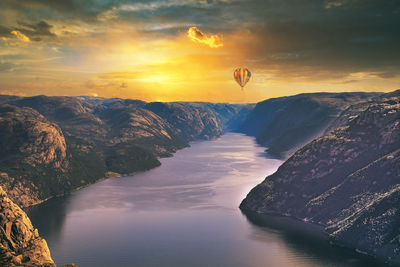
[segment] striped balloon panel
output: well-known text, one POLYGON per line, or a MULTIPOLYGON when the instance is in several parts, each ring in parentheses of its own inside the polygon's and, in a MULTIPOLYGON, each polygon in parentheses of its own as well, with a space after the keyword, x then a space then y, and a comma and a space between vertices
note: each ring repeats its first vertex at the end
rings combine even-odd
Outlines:
POLYGON ((246 68, 237 68, 234 72, 234 78, 237 83, 242 87, 244 87, 249 80, 251 76, 251 72, 246 68))

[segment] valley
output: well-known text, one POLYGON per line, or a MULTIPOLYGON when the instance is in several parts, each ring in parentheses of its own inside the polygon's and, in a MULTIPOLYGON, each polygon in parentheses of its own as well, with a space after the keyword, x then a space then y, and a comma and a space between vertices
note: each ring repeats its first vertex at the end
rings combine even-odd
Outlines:
MULTIPOLYGON (((372 264, 394 263, 398 262, 397 193, 399 170, 398 156, 399 144, 399 91, 386 94, 370 93, 304 94, 267 100, 256 104, 218 104, 199 102, 146 102, 138 100, 85 97, 30 97, 0 96, 0 181, 6 195, 14 202, 26 210, 41 234, 48 242, 57 264, 77 263, 81 266, 100 266, 106 259, 97 260, 90 256, 103 248, 97 247, 95 251, 87 251, 72 244, 85 243, 116 223, 122 229, 116 242, 129 232, 152 231, 144 227, 165 211, 165 218, 157 218, 160 222, 173 221, 172 225, 196 224, 189 218, 205 217, 217 220, 204 230, 209 239, 217 238, 208 231, 213 227, 232 215, 235 227, 243 227, 242 217, 237 207, 246 194, 251 191, 239 206, 254 227, 266 228, 267 236, 276 231, 291 235, 289 229, 298 229, 301 234, 284 241, 272 238, 273 242, 296 242, 295 248, 310 245, 302 238, 321 231, 323 237, 310 250, 310 263, 294 252, 292 261, 287 262, 284 256, 274 259, 286 266, 324 266, 326 260, 334 266, 366 266, 372 264), (80 227, 84 220, 91 225, 103 221, 91 236, 83 237, 80 227), (333 261, 316 250, 320 245, 342 256, 333 261), (284 217, 302 221, 285 228, 280 226, 286 224, 284 217), (143 225, 131 229, 131 224, 138 220, 141 215, 143 225), (321 230, 303 231, 307 226, 317 225, 321 230), (271 175, 250 191, 266 174, 271 175), (188 221, 176 212, 188 213, 188 221), (62 238, 68 228, 71 234, 62 238), (356 251, 370 255, 364 257, 356 251)), ((13 262, 21 261, 24 251, 12 246, 3 248, 16 257, 13 262)), ((240 233, 241 239, 228 241, 234 246, 251 241, 240 233)), ((118 265, 126 264, 114 255, 105 254, 118 265)), ((160 256, 164 261, 177 260, 183 267, 186 263, 177 257, 167 258, 160 256)), ((261 252, 259 261, 251 263, 243 259, 250 266, 262 266, 261 252)), ((220 245, 223 238, 231 238, 221 233, 215 241, 220 245)), ((124 243, 119 246, 135 247, 144 241, 137 243, 124 243)), ((217 257, 213 263, 233 263, 217 257)), ((167 230, 178 236, 180 228, 167 230)), ((163 229, 162 225, 152 225, 153 229, 163 229)), ((209 253, 192 256, 212 257, 209 253)), ((186 258, 200 263, 200 258, 186 258)), ((149 253, 143 250, 140 255, 149 253)))

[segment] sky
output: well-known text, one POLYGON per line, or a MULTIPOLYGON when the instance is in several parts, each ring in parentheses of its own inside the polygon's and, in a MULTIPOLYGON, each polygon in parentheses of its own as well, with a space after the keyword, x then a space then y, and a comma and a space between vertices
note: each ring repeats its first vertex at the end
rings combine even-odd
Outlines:
POLYGON ((149 101, 199 101, 241 103, 256 102, 273 97, 314 92, 391 91, 400 88, 400 1, 396 0, 171 0, 144 0, 140 1, 118 0, 0 0, 0 93, 26 96, 37 95, 81 95, 138 99, 149 101), (243 91, 233 78, 233 71, 239 67, 247 67, 253 74, 243 91))

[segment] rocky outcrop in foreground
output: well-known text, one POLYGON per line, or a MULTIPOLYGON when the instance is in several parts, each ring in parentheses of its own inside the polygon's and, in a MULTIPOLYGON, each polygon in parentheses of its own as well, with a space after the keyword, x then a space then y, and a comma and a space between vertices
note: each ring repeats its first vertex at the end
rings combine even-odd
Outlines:
POLYGON ((50 254, 46 241, 40 237, 37 230, 32 226, 31 222, 23 210, 22 210, 8 198, 4 191, 0 186, 0 266, 55 266, 50 254))
POLYGON ((267 215, 287 216, 323 226, 334 242, 353 248, 394 264, 400 264, 400 90, 383 96, 376 100, 350 107, 333 123, 338 128, 311 142, 300 149, 281 166, 276 173, 268 177, 259 185, 254 188, 243 201, 240 206, 241 210, 267 215))

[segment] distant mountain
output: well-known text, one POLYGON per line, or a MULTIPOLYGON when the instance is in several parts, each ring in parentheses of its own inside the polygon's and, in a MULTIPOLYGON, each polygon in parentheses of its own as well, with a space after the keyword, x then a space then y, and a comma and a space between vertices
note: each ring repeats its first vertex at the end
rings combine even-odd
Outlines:
POLYGON ((195 107, 189 107, 179 103, 168 103, 154 102, 152 103, 148 103, 144 108, 148 109, 163 118, 177 130, 178 134, 186 140, 190 141, 198 139, 211 139, 222 134, 222 128, 219 124, 215 115, 211 112, 204 111, 195 107))
POLYGON ((178 102, 191 108, 196 108, 208 113, 214 114, 219 124, 225 130, 233 131, 237 131, 240 125, 242 125, 245 120, 250 112, 255 108, 255 104, 236 104, 218 103, 196 102, 178 102))
POLYGON ((345 110, 332 124, 332 130, 301 148, 280 167, 277 172, 267 178, 249 193, 239 207, 245 212, 254 212, 258 214, 286 216, 321 225, 335 242, 375 256, 395 264, 400 264, 400 90, 364 103, 354 105, 345 110))
POLYGON ((250 110, 246 105, 233 105, 225 104, 216 110, 205 106, 208 104, 185 103, 147 103, 143 101, 116 98, 110 99, 87 97, 59 97, 37 96, 32 97, 0 96, 0 182, 12 200, 23 207, 38 203, 50 197, 63 194, 106 177, 115 176, 146 170, 160 165, 158 157, 170 156, 179 149, 187 147, 189 141, 215 138, 221 135, 227 127, 228 122, 235 119, 238 114, 244 114, 250 110))
POLYGON ((255 107, 240 126, 238 131, 256 137, 257 142, 268 148, 268 153, 274 157, 285 158, 291 155, 295 151, 306 143, 323 134, 332 121, 334 121, 340 113, 350 105, 360 102, 364 102, 380 94, 374 93, 311 93, 270 99, 257 103, 255 107))

